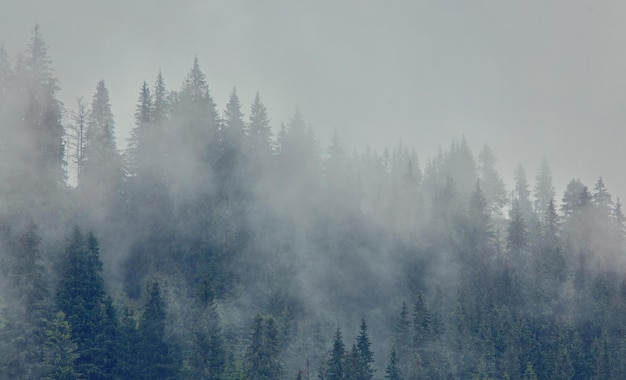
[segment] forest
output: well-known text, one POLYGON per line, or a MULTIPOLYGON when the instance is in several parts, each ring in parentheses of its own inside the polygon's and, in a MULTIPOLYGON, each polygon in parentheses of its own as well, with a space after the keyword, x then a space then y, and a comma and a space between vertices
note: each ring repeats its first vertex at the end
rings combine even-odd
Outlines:
POLYGON ((295 380, 386 379, 626 379, 626 231, 619 198, 612 196, 600 177, 591 187, 573 178, 561 196, 555 193, 550 165, 545 157, 532 177, 521 164, 510 187, 496 170, 497 157, 486 143, 475 157, 463 135, 433 156, 423 159, 411 148, 401 144, 381 151, 348 152, 338 132, 327 147, 320 147, 314 131, 297 108, 288 122, 275 125, 258 92, 249 108, 241 104, 235 88, 223 109, 214 103, 201 63, 195 57, 180 86, 171 86, 160 71, 149 82, 137 77, 135 124, 127 144, 116 141, 114 116, 105 80, 96 83, 92 98, 69 105, 59 101, 60 86, 42 31, 35 25, 29 45, 10 63, 6 49, 0 48, 0 379, 291 379, 295 380))

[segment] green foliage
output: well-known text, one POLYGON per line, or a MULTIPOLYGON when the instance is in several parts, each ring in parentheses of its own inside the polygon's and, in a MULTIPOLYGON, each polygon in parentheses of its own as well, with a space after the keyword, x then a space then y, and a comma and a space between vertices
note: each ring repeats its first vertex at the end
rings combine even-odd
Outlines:
POLYGON ((76 368, 76 362, 79 357, 77 350, 78 346, 72 339, 70 326, 65 318, 65 314, 59 310, 46 332, 47 336, 45 346, 44 360, 47 376, 43 379, 50 380, 72 380, 82 378, 76 368))
POLYGON ((245 373, 246 379, 255 380, 266 380, 280 378, 283 371, 281 354, 282 350, 282 346, 280 334, 275 318, 271 315, 265 316, 258 314, 254 317, 252 332, 246 353, 245 362, 245 373))
POLYGON ((395 348, 392 348, 388 363, 385 369, 385 379, 390 380, 403 380, 402 373, 398 365, 398 360, 395 348))
POLYGON ((173 348, 166 334, 166 301, 161 292, 160 286, 158 282, 153 282, 148 288, 146 299, 138 329, 139 343, 139 367, 142 369, 138 378, 143 379, 173 379, 178 376, 179 368, 173 348))
POLYGON ((115 372, 115 346, 117 330, 117 321, 111 298, 106 296, 106 292, 101 274, 102 266, 99 255, 99 247, 96 239, 90 232, 85 239, 78 227, 75 227, 69 236, 61 270, 61 279, 58 286, 56 297, 57 308, 64 313, 71 327, 73 338, 77 344, 79 357, 76 363, 79 372, 92 379, 103 379, 112 377, 115 372))

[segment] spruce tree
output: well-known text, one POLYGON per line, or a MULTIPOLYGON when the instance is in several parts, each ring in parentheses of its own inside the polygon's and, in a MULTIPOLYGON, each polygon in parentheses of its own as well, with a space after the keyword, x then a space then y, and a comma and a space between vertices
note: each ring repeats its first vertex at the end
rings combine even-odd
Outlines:
POLYGON ((360 331, 356 341, 356 346, 358 357, 357 366, 357 378, 363 380, 368 380, 373 378, 375 370, 373 366, 374 360, 374 354, 371 350, 371 343, 367 331, 367 324, 363 318, 360 325, 360 331))
POLYGON ((46 380, 74 380, 82 378, 76 368, 76 361, 79 357, 76 344, 72 339, 70 326, 65 318, 65 314, 59 310, 48 328, 45 346, 44 361, 45 359, 46 380))
POLYGON ((111 299, 106 294, 103 280, 101 276, 102 266, 99 256, 99 249, 97 240, 91 233, 85 238, 77 226, 69 236, 65 253, 61 266, 61 275, 56 296, 56 304, 58 309, 64 313, 71 327, 73 338, 77 344, 79 357, 76 362, 76 369, 85 376, 91 379, 104 379, 111 378, 116 370, 116 362, 115 353, 117 322, 111 299))
POLYGON ((138 328, 140 365, 141 370, 140 379, 174 379, 178 374, 178 367, 173 348, 166 335, 166 326, 167 310, 166 301, 162 295, 160 286, 158 282, 154 282, 149 286, 147 296, 138 328))
POLYGON ((504 183, 495 168, 495 164, 497 161, 490 147, 485 144, 478 156, 478 169, 479 177, 481 180, 481 187, 484 193, 487 207, 491 212, 498 213, 507 202, 506 192, 504 183))
POLYGON ((399 366, 396 351, 393 347, 390 356, 389 361, 385 369, 385 380, 403 380, 402 373, 399 366))
POLYGON ((0 332, 1 349, 0 354, 0 374, 12 379, 22 379, 37 378, 42 376, 42 350, 45 338, 46 322, 48 318, 50 307, 48 285, 45 279, 45 270, 42 264, 41 241, 36 225, 31 221, 26 226, 23 233, 15 238, 9 230, 2 231, 6 254, 2 263, 2 273, 4 280, 4 293, 6 304, 2 311, 2 326, 0 332))
POLYGON ((340 329, 338 328, 334 334, 332 351, 331 349, 329 356, 326 362, 322 364, 319 374, 319 380, 340 380, 344 379, 345 365, 345 355, 346 357, 345 347, 340 329))

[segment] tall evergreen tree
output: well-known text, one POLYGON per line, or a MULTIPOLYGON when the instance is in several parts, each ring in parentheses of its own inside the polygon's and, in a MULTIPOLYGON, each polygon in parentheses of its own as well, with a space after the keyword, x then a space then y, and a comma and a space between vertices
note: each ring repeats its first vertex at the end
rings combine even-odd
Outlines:
POLYGON ((250 146, 251 156, 255 162, 258 160, 263 163, 267 164, 267 161, 271 155, 271 133, 270 120, 265 106, 261 101, 259 93, 256 93, 254 100, 251 106, 249 120, 247 127, 247 132, 250 146))
POLYGON ((275 319, 271 316, 264 316, 257 314, 254 319, 252 333, 246 353, 246 379, 255 380, 267 380, 280 378, 283 372, 281 360, 281 352, 282 348, 280 334, 275 319))
POLYGON ((65 254, 61 268, 61 275, 56 296, 57 308, 64 313, 71 327, 73 338, 77 344, 79 357, 76 362, 77 371, 91 379, 104 379, 111 378, 115 372, 115 366, 116 318, 111 299, 107 297, 103 280, 101 276, 102 266, 99 256, 98 242, 91 232, 85 239, 77 226, 69 236, 65 254))
POLYGON ((72 339, 70 326, 65 318, 65 314, 61 311, 59 311, 50 325, 47 331, 44 356, 46 373, 45 380, 77 380, 81 378, 80 374, 76 368, 76 362, 79 357, 77 350, 77 345, 72 339))
POLYGON ((139 346, 140 363, 141 373, 138 378, 143 379, 174 379, 178 377, 179 367, 175 358, 173 348, 166 335, 166 326, 167 310, 166 301, 162 295, 160 286, 158 282, 154 282, 149 286, 147 297, 139 325, 138 332, 140 345, 139 346))
POLYGON ((507 240, 507 245, 509 252, 513 255, 518 257, 527 246, 528 242, 528 238, 526 232, 526 223, 522 214, 520 204, 518 200, 514 200, 513 206, 510 212, 507 240))
POLYGON ((403 380, 402 372, 399 367, 398 360, 395 348, 392 348, 391 355, 390 353, 389 361, 385 369, 385 380, 403 380))
POLYGON ((338 328, 334 335, 332 349, 329 354, 328 360, 324 363, 320 369, 319 378, 321 380, 340 380, 344 379, 345 365, 345 347, 340 329, 338 328))
POLYGON ((154 143, 156 138, 154 135, 152 98, 148 84, 144 81, 141 88, 135 114, 135 128, 131 131, 131 135, 128 142, 128 147, 125 153, 125 166, 129 174, 134 175, 146 170, 148 165, 154 161, 148 152, 153 149, 157 148, 154 143))
POLYGON ((27 224, 23 233, 14 238, 9 231, 3 231, 7 244, 4 248, 7 253, 2 263, 2 272, 5 282, 4 291, 7 303, 2 312, 3 325, 0 331, 1 350, 0 355, 0 373, 10 379, 28 379, 42 377, 42 350, 45 338, 46 321, 48 317, 50 307, 49 300, 48 285, 45 279, 45 270, 42 264, 41 241, 36 225, 32 221, 27 224))
POLYGON ((122 176, 122 162, 116 147, 114 129, 115 125, 108 92, 104 80, 100 80, 96 87, 96 91, 93 97, 87 130, 85 136, 84 163, 81 173, 80 184, 81 195, 85 201, 84 205, 88 205, 95 211, 102 211, 115 192, 118 191, 122 176))
POLYGON ((371 350, 371 343, 367 331, 367 324, 363 318, 360 325, 360 331, 356 341, 357 363, 356 373, 357 373, 356 378, 363 380, 368 380, 373 378, 375 370, 373 366, 374 360, 374 354, 371 350))
POLYGON ((545 156, 541 161, 540 166, 536 175, 535 184, 533 193, 534 199, 534 210, 537 215, 544 215, 549 203, 555 198, 555 192, 552 181, 552 172, 545 156))
POLYGON ((481 187, 483 191, 487 205, 487 208, 492 212, 498 213, 507 202, 506 192, 504 183, 495 168, 495 164, 497 161, 490 147, 485 144, 478 156, 478 170, 481 181, 481 187))

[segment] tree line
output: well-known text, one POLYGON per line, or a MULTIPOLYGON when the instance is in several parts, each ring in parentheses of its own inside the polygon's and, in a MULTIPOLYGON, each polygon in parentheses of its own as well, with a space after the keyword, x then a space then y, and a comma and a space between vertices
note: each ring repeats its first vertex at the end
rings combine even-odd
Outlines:
POLYGON ((457 379, 618 379, 626 377, 626 326, 622 320, 626 305, 624 218, 619 198, 614 199, 600 177, 591 189, 577 179, 570 181, 558 202, 548 161, 543 159, 531 186, 523 166, 518 167, 510 190, 496 169, 497 159, 487 144, 475 158, 464 137, 421 163, 415 151, 401 144, 380 153, 370 149, 349 154, 337 132, 326 150, 321 152, 313 130, 299 110, 276 130, 258 93, 245 116, 235 88, 222 112, 218 110, 197 57, 177 90, 169 89, 160 71, 152 83, 139 81, 135 122, 126 150, 117 149, 114 117, 105 80, 98 81, 91 102, 79 100, 73 109, 62 103, 45 41, 37 25, 27 49, 11 64, 4 48, 0 48, 0 310, 0 378, 101 379, 457 379))

